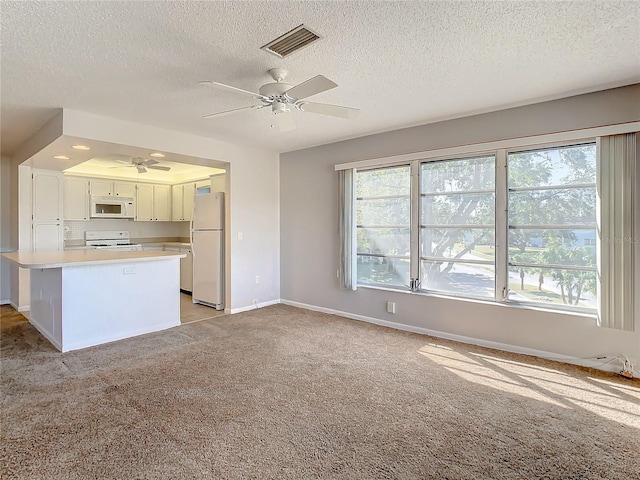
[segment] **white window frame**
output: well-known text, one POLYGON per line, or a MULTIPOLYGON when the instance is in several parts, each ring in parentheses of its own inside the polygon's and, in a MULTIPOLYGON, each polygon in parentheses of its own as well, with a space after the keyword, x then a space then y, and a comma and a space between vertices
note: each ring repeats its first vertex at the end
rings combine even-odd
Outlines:
MULTIPOLYGON (((463 149, 444 149, 451 154, 429 155, 425 153, 421 155, 411 154, 412 159, 409 163, 407 156, 400 156, 403 160, 379 162, 364 161, 335 166, 337 171, 350 164, 355 172, 389 167, 411 165, 411 217, 410 228, 411 244, 410 261, 411 283, 409 290, 414 294, 443 296, 458 299, 469 299, 492 302, 507 305, 527 306, 547 310, 554 310, 595 315, 596 309, 568 305, 518 301, 509 300, 508 295, 509 290, 508 197, 507 158, 510 153, 535 150, 549 149, 595 143, 596 137, 581 137, 534 144, 507 142, 495 142, 494 145, 504 145, 510 148, 479 149, 473 150, 467 146, 463 149), (481 296, 457 294, 453 292, 426 290, 419 287, 421 258, 420 253, 420 166, 425 163, 447 160, 454 161, 481 156, 495 156, 495 294, 493 299, 481 296)), ((407 289, 388 285, 368 283, 356 283, 359 288, 381 288, 406 292, 407 289)))

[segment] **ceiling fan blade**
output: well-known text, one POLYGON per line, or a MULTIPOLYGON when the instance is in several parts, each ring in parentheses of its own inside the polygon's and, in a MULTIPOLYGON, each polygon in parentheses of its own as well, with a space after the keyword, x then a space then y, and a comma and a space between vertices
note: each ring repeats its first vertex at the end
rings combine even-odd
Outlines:
POLYGON ((251 106, 243 107, 236 109, 210 114, 203 116, 203 118, 210 118, 228 115, 232 114, 246 110, 263 108, 265 106, 255 106, 251 106))
POLYGON ((251 96, 260 99, 267 98, 258 93, 252 92, 242 89, 224 84, 218 82, 210 81, 203 81, 198 83, 199 84, 216 88, 230 92, 243 95, 251 96))
POLYGON ((276 123, 278 127, 281 132, 285 132, 295 130, 296 128, 294 117, 290 111, 285 113, 281 113, 274 115, 276 123))
POLYGON ((357 117, 360 113, 360 109, 313 102, 301 102, 295 106, 303 112, 309 112, 332 116, 347 119, 352 119, 357 117))
POLYGON ((289 89, 285 93, 285 95, 293 100, 303 99, 317 94, 334 88, 338 86, 336 83, 321 75, 319 75, 308 80, 289 89))
POLYGON ((170 167, 162 166, 151 165, 147 165, 147 168, 152 169, 166 171, 170 171, 171 169, 170 167))
POLYGON ((154 159, 146 159, 141 162, 141 163, 146 166, 154 165, 158 163, 158 161, 154 159))

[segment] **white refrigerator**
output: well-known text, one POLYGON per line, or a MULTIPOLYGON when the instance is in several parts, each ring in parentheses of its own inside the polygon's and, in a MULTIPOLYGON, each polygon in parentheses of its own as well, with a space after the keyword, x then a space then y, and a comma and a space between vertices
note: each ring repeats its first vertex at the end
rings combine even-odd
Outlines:
POLYGON ((194 201, 194 208, 190 227, 191 243, 191 249, 193 260, 193 283, 192 298, 193 302, 213 307, 219 310, 224 310, 224 192, 196 195, 194 201))

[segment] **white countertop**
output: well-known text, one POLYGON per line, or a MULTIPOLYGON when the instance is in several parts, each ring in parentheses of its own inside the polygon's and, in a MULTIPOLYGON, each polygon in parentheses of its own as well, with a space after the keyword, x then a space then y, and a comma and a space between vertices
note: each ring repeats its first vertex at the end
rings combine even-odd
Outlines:
POLYGON ((40 252, 16 252, 3 254, 4 257, 24 268, 31 269, 45 269, 67 267, 77 265, 105 264, 116 263, 139 262, 167 259, 172 257, 179 258, 185 257, 186 254, 173 251, 162 251, 156 250, 125 252, 90 249, 88 250, 75 250, 40 252))

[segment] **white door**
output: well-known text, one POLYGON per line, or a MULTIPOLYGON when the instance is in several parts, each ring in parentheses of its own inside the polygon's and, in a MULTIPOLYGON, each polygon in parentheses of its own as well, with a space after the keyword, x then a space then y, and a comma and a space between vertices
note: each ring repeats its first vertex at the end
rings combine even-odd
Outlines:
POLYGON ((59 222, 62 218, 62 190, 63 188, 62 175, 56 172, 37 171, 33 175, 33 222, 59 222))
POLYGON ((90 189, 91 195, 106 196, 113 195, 113 182, 104 180, 90 180, 90 189))
POLYGON ((89 208, 88 182, 85 178, 66 177, 64 180, 64 220, 89 220, 89 208))
POLYGON ((154 185, 153 190, 153 206, 154 210, 153 215, 154 220, 159 221, 167 221, 171 220, 171 186, 167 185, 154 185))
POLYGON ((63 250, 63 237, 61 224, 59 223, 36 223, 33 227, 33 251, 54 251, 63 250))
POLYGON ((223 212, 224 204, 223 200, 224 198, 224 193, 209 193, 211 194, 196 195, 194 199, 195 204, 193 222, 193 229, 196 230, 222 229, 224 226, 224 216, 223 212))
POLYGON ((135 198, 135 183, 129 182, 114 182, 114 192, 116 196, 128 197, 135 198))
POLYGON ((149 184, 138 184, 137 189, 136 207, 137 211, 136 220, 143 221, 147 221, 152 220, 153 210, 153 185, 149 184))
POLYGON ((223 280, 222 257, 222 231, 194 231, 193 236, 192 258, 193 260, 193 290, 192 295, 194 301, 202 301, 212 304, 219 305, 222 309, 223 299, 223 280))

